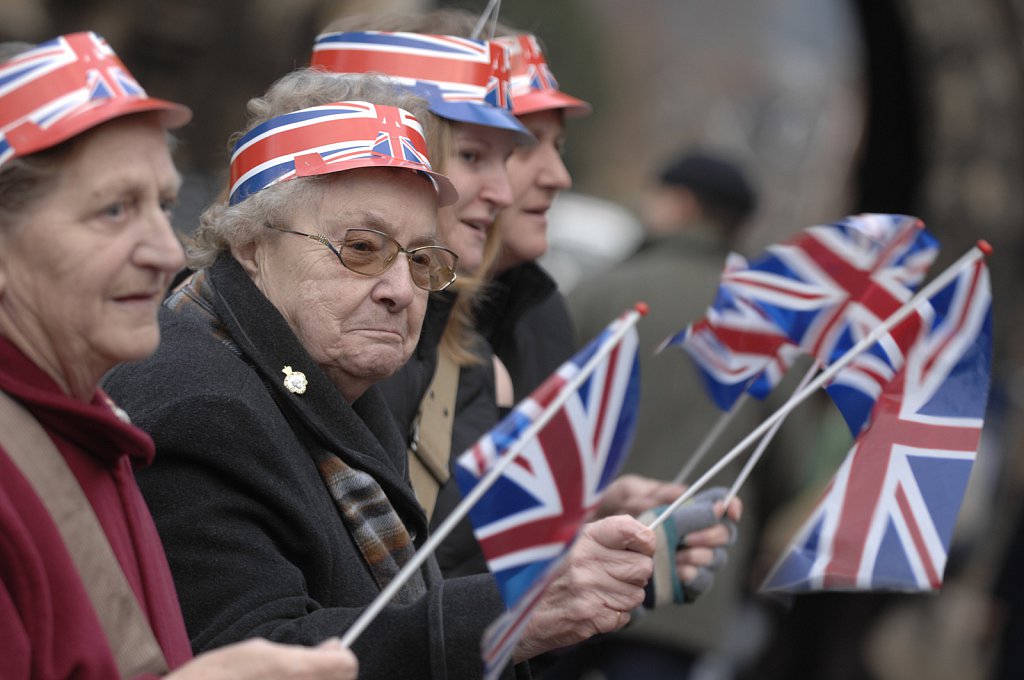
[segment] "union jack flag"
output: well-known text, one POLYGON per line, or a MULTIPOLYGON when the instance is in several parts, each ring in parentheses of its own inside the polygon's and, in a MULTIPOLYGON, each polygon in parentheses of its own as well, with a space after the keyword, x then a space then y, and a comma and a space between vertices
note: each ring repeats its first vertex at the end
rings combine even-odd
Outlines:
POLYGON ((527 34, 510 37, 505 37, 496 39, 510 49, 511 67, 511 84, 513 97, 521 96, 536 90, 559 90, 559 85, 545 58, 536 37, 532 35, 527 34))
POLYGON ((437 86, 446 102, 486 103, 511 112, 508 49, 492 42, 452 36, 396 32, 367 31, 326 33, 316 37, 310 66, 318 66, 335 73, 383 73, 406 86, 413 86, 418 82, 426 82, 437 86))
MULTIPOLYGON (((895 376, 904 363, 907 351, 917 338, 922 327, 930 322, 930 307, 916 310, 867 350, 858 355, 827 384, 825 389, 842 415, 853 436, 857 437, 867 424, 876 401, 884 388, 895 376)), ((859 341, 848 328, 838 339, 833 355, 838 358, 859 341)))
POLYGON ((513 101, 513 110, 516 115, 523 115, 548 110, 559 110, 567 116, 578 116, 590 113, 592 107, 588 103, 561 91, 544 55, 538 40, 534 35, 523 35, 496 37, 496 42, 508 47, 511 61, 511 93, 513 101))
MULTIPOLYGON (((715 300, 702 318, 663 342, 658 351, 670 346, 679 346, 688 353, 695 365, 709 395, 717 406, 724 411, 730 411, 740 396, 746 391, 759 398, 764 398, 778 382, 795 359, 799 352, 773 320, 753 302, 735 294, 734 290, 724 283, 719 286, 715 300)), ((746 263, 742 256, 733 253, 727 258, 723 281, 731 274, 746 268, 746 263)))
POLYGON ((787 243, 770 246, 765 254, 750 263, 747 268, 727 272, 722 279, 736 294, 754 302, 776 321, 794 343, 826 364, 837 358, 836 343, 845 332, 850 332, 858 340, 908 301, 938 253, 938 242, 925 231, 919 219, 901 215, 868 214, 848 217, 836 223, 811 227, 787 243))
POLYGON ((511 84, 511 68, 508 48, 498 42, 490 42, 489 46, 491 61, 491 72, 489 76, 485 92, 484 101, 492 106, 509 111, 513 110, 511 84))
POLYGON ((762 587, 764 591, 797 592, 820 590, 933 590, 940 587, 955 524, 980 439, 989 384, 991 353, 991 292, 986 265, 978 261, 932 299, 933 320, 910 349, 905 364, 876 403, 869 428, 862 433, 810 517, 762 587))
POLYGON ((230 204, 234 205, 266 187, 307 174, 317 174, 317 169, 323 166, 342 165, 347 162, 376 157, 393 158, 429 173, 431 169, 422 128, 414 116, 403 109, 364 102, 350 101, 316 106, 276 117, 254 128, 237 141, 231 159, 230 204))
POLYGON ((491 678, 505 666, 535 604, 553 576, 554 568, 567 552, 583 522, 596 510, 603 490, 615 476, 629 451, 634 431, 639 395, 638 338, 631 321, 624 315, 556 371, 500 423, 458 459, 454 476, 465 497, 512 445, 520 442, 534 423, 554 413, 469 513, 474 530, 509 610, 488 629, 483 642, 484 661, 491 678), (583 369, 594 360, 598 362, 586 378, 583 369), (631 324, 623 334, 623 324, 631 324))
POLYGON ((378 110, 377 124, 379 131, 372 148, 373 153, 383 156, 390 157, 424 165, 430 168, 430 161, 426 154, 425 142, 422 129, 417 119, 409 113, 403 109, 380 106, 375 106, 378 110), (419 133, 418 138, 423 141, 419 149, 409 134, 410 128, 419 133))
POLYGON ((103 38, 92 32, 82 32, 59 37, 41 44, 4 62, 0 67, 0 166, 23 148, 44 148, 50 144, 40 142, 52 128, 70 118, 87 114, 96 107, 114 98, 147 98, 145 92, 103 38))

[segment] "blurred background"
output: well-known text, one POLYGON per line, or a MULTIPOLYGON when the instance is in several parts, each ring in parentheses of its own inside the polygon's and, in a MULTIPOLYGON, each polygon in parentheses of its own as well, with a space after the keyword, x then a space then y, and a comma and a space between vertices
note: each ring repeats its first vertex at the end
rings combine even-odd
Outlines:
MULTIPOLYGON (((733 668, 706 677, 811 678, 1024 678, 1022 667, 1005 665, 1024 652, 1016 566, 1024 567, 1019 520, 1024 477, 1021 455, 1024 348, 1024 265, 1024 114, 1024 0, 503 0, 501 19, 541 37, 563 88, 593 103, 595 115, 570 122, 566 160, 575 179, 574 191, 560 199, 552 218, 552 251, 545 261, 564 289, 631 253, 641 238, 640 207, 661 166, 682 149, 695 146, 727 154, 742 163, 760 190, 759 208, 740 245, 748 256, 806 226, 862 211, 912 214, 921 217, 943 244, 937 272, 982 238, 995 248, 990 261, 995 298, 995 367, 985 436, 941 595, 930 597, 812 596, 811 604, 767 605, 763 627, 747 630, 751 650, 733 668)), ((189 104, 196 120, 180 132, 179 163, 187 182, 175 225, 185 232, 225 182, 229 134, 243 124, 245 101, 292 68, 306 65, 313 38, 327 21, 341 14, 458 6, 480 12, 486 2, 403 0, 0 0, 0 39, 35 42, 57 34, 90 28, 104 35, 151 94, 189 104)))

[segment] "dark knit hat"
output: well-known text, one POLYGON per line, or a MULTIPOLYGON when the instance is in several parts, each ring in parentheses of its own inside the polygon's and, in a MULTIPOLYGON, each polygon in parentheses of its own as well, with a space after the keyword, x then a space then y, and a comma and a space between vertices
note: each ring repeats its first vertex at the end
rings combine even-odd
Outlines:
POLYGON ((721 157, 701 152, 689 152, 681 155, 664 169, 658 177, 662 185, 683 187, 692 191, 709 212, 719 213, 723 212, 732 215, 736 221, 743 221, 754 209, 757 201, 755 190, 738 165, 721 157))

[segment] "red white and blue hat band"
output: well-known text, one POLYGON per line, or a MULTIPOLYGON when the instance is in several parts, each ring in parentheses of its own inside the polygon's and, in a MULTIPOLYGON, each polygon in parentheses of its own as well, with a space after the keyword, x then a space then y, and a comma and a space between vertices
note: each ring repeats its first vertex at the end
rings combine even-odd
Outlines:
POLYGON ((163 126, 173 128, 186 124, 191 118, 191 111, 185 106, 149 97, 103 38, 92 32, 80 32, 57 37, 0 63, 0 166, 14 158, 29 155, 54 146, 116 117, 147 112, 160 112, 163 126))
POLYGON ((528 34, 496 38, 498 42, 509 48, 511 63, 511 85, 514 114, 521 115, 547 110, 564 110, 567 115, 574 116, 589 114, 592 110, 590 104, 585 101, 562 92, 535 36, 528 34))
POLYGON ((393 167, 421 173, 433 183, 442 206, 456 201, 457 193, 447 177, 432 170, 422 127, 412 114, 400 108, 359 101, 345 101, 313 107, 275 117, 255 127, 238 140, 231 156, 229 204, 235 205, 267 187, 296 178, 326 174, 367 167, 393 167))
POLYGON ((314 45, 310 65, 337 73, 381 73, 427 98, 432 112, 447 119, 511 130, 520 134, 529 134, 513 115, 509 76, 511 66, 507 47, 498 43, 453 36, 395 32, 366 31, 329 33, 318 36, 314 45))

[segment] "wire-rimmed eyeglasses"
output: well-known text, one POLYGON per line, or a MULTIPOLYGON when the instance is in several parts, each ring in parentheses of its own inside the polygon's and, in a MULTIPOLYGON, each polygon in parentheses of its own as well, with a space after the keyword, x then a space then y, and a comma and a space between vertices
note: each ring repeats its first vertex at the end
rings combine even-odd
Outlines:
POLYGON ((345 268, 358 274, 369 276, 376 276, 388 270, 394 263, 401 252, 407 256, 412 281, 419 288, 433 292, 444 290, 456 279, 457 254, 445 247, 437 245, 426 245, 407 249, 391 236, 383 232, 367 228, 348 228, 339 243, 321 234, 311 234, 277 227, 267 224, 270 229, 298 235, 320 242, 331 250, 345 268))

